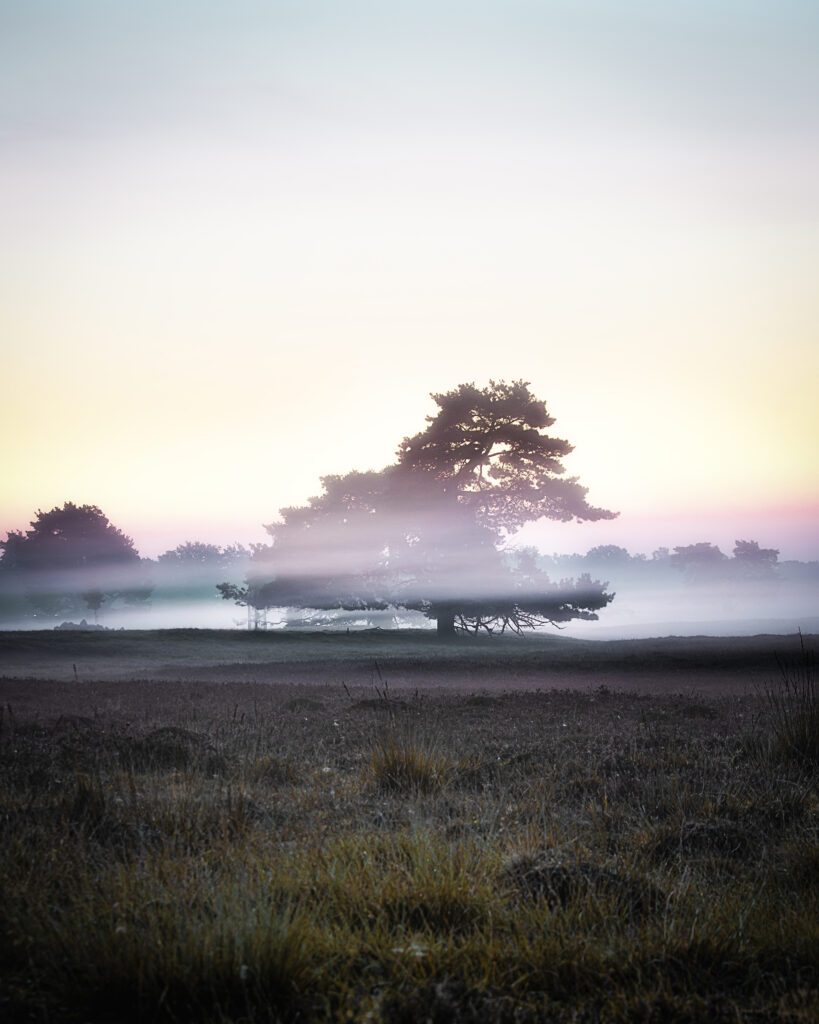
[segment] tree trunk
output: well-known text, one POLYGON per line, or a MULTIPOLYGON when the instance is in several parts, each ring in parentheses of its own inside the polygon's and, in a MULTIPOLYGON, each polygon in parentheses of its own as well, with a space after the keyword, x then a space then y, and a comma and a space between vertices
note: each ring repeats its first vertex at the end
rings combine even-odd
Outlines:
POLYGON ((437 636, 440 638, 455 636, 455 616, 453 611, 441 609, 436 617, 437 625, 437 636))

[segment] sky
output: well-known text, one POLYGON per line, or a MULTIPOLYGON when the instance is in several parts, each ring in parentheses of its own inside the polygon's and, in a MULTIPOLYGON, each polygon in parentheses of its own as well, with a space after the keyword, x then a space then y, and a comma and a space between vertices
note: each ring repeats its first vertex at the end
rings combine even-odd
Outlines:
POLYGON ((0 536, 65 500, 98 505, 150 557, 191 538, 223 544, 264 540, 261 524, 319 491, 321 475, 388 465, 400 440, 423 429, 433 393, 470 381, 526 379, 556 419, 553 432, 576 445, 565 466, 587 486, 591 503, 620 511, 613 523, 529 525, 520 538, 552 553, 614 542, 637 552, 709 539, 729 551, 735 539, 755 539, 788 557, 819 558, 819 402, 819 6, 805 0, 618 0, 335 2, 0 0, 0 536))

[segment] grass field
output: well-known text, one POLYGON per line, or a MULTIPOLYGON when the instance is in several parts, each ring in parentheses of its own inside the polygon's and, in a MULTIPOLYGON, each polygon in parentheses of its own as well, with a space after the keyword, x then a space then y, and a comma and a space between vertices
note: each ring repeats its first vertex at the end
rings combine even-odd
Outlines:
POLYGON ((88 681, 161 679, 168 680, 327 683, 355 685, 378 681, 379 673, 392 684, 411 687, 446 686, 450 688, 524 689, 610 686, 656 693, 671 689, 717 693, 734 693, 761 686, 776 672, 776 658, 796 655, 800 648, 799 636, 765 635, 746 637, 670 637, 648 640, 587 641, 569 638, 557 633, 496 637, 463 637, 441 642, 432 631, 363 631, 344 633, 181 629, 157 631, 66 632, 56 631, 0 632, 0 676, 88 681))
POLYGON ((816 690, 812 662, 793 638, 751 638, 743 641, 671 640, 596 645, 557 638, 440 645, 432 637, 203 634, 187 631, 169 634, 9 634, 3 636, 0 731, 0 1019, 11 1021, 204 1021, 515 1022, 811 1022, 819 1019, 819 811, 816 690))

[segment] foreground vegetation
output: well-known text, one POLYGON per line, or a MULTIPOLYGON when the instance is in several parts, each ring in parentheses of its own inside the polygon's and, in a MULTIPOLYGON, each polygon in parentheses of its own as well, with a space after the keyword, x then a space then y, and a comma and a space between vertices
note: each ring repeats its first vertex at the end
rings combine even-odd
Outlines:
POLYGON ((0 913, 0 1011, 6 1020, 89 1021, 129 1020, 438 1022, 617 1021, 814 1021, 819 1000, 819 793, 804 714, 784 690, 711 699, 687 692, 662 696, 594 690, 495 694, 391 691, 379 678, 369 687, 6 681, 0 731, 0 872, 4 893, 0 913), (780 735, 783 713, 792 727, 786 744, 780 735))

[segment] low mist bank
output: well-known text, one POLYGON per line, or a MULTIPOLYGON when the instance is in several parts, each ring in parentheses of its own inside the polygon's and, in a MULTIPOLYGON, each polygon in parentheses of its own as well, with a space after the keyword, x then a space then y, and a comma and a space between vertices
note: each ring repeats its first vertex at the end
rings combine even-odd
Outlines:
MULTIPOLYGON (((673 550, 661 549, 649 558, 612 546, 593 549, 584 555, 545 555, 532 549, 525 549, 541 574, 557 583, 586 575, 606 583, 614 601, 600 611, 598 621, 572 621, 560 633, 585 639, 622 639, 674 635, 724 636, 819 631, 819 562, 777 561, 775 552, 748 545, 738 550, 746 557, 727 557, 711 545, 703 544, 673 550)), ((138 558, 129 564, 47 572, 0 573, 0 627, 4 629, 52 629, 68 623, 103 629, 199 628, 204 629, 433 629, 435 624, 418 612, 397 608, 346 611, 292 607, 249 608, 221 598, 216 585, 227 581, 240 586, 256 564, 245 552, 243 557, 205 565, 170 559, 157 562, 138 558)))
MULTIPOLYGON (((597 622, 574 622, 559 632, 563 635, 587 639, 623 639, 675 635, 737 636, 770 633, 819 632, 819 580, 811 585, 779 584, 763 595, 752 591, 727 595, 682 589, 642 590, 633 585, 615 588, 616 597, 597 622)), ((191 596, 159 592, 136 607, 118 603, 100 610, 97 616, 99 627, 114 629, 161 629, 165 628, 248 629, 247 609, 209 595, 191 596)), ((383 612, 341 613, 318 612, 307 609, 268 609, 259 627, 271 629, 434 629, 434 624, 420 614, 391 608, 383 612)), ((18 602, 18 614, 6 615, 0 620, 1 629, 52 629, 65 621, 94 625, 94 615, 80 609, 68 621, 34 616, 18 602)))

